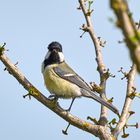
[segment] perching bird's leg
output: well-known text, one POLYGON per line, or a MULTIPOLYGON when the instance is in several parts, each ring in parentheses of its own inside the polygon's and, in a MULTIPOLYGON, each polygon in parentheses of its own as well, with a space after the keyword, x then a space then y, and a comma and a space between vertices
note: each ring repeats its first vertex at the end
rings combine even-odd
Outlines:
POLYGON ((70 112, 72 106, 75 99, 76 98, 73 98, 71 103, 70 106, 66 111, 70 112))
POLYGON ((66 135, 68 135, 68 133, 67 132, 70 125, 70 122, 64 131, 63 129, 62 132, 62 133, 66 135))

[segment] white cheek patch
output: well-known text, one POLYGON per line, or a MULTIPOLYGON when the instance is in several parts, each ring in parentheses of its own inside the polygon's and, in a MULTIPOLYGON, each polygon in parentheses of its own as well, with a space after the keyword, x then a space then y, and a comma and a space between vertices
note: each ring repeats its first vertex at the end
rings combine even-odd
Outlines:
POLYGON ((64 61, 64 56, 62 52, 58 52, 59 58, 61 63, 62 62, 64 61))
POLYGON ((45 59, 48 59, 51 53, 52 52, 48 51, 45 57, 45 59))

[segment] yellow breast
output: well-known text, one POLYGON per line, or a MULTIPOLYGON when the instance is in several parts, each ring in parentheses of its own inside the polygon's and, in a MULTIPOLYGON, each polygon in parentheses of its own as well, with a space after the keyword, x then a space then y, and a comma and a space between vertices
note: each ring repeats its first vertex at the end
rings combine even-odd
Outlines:
POLYGON ((46 68, 45 69, 43 73, 45 85, 47 89, 48 89, 51 94, 55 94, 60 97, 65 98, 70 98, 80 96, 81 94, 80 90, 78 86, 64 79, 63 79, 56 74, 53 70, 53 66, 54 67, 57 65, 55 64, 50 66, 49 66, 46 68))

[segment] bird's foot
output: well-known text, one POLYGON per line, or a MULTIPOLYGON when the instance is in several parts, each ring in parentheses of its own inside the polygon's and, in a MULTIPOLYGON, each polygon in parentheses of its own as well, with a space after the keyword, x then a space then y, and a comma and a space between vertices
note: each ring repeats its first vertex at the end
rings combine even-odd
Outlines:
POLYGON ((52 101, 57 101, 58 99, 58 97, 57 96, 53 94, 54 95, 51 95, 47 98, 52 101))

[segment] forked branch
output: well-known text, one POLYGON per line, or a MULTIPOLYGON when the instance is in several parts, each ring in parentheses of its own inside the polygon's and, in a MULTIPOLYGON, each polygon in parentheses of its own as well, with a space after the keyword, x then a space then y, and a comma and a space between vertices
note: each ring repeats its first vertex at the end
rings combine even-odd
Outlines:
POLYGON ((129 72, 126 77, 127 79, 127 87, 126 96, 124 104, 120 118, 118 123, 116 127, 113 132, 113 135, 115 135, 115 137, 119 137, 118 136, 126 124, 126 123, 128 119, 131 114, 129 113, 131 113, 130 110, 131 105, 134 97, 133 94, 135 92, 134 89, 134 81, 136 73, 136 66, 134 63, 133 66, 132 66, 130 71, 129 72))

